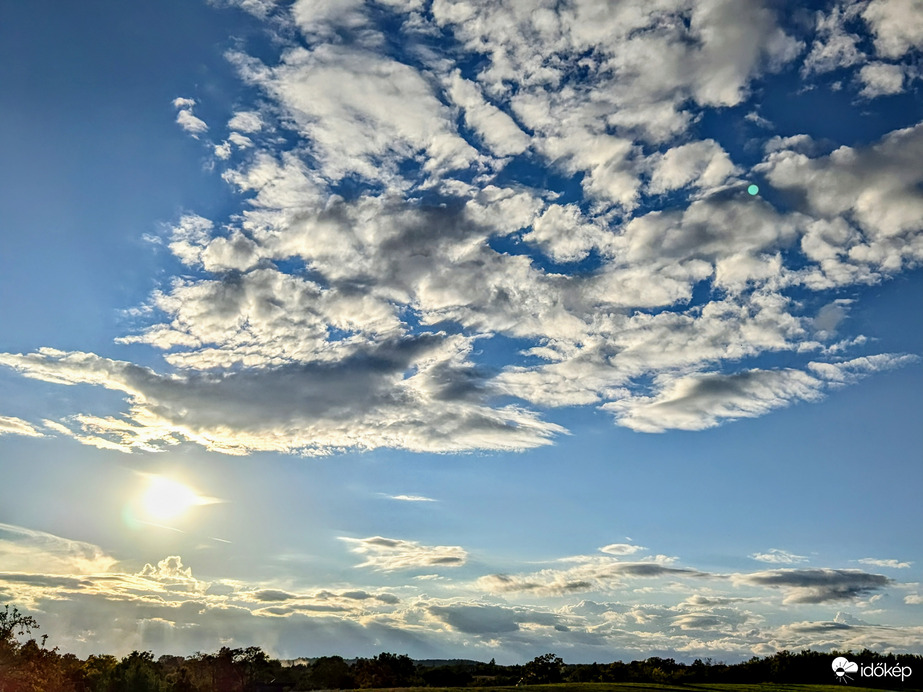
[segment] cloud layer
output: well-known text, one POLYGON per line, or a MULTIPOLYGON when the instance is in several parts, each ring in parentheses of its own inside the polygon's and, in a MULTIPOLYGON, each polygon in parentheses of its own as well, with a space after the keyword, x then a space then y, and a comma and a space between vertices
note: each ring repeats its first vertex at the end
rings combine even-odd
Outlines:
MULTIPOLYGON (((854 648, 923 652, 923 629, 904 625, 868 624, 890 617, 878 600, 914 586, 861 570, 811 567, 724 575, 681 565, 675 557, 647 556, 627 562, 605 553, 573 556, 555 562, 564 566, 511 576, 485 574, 472 581, 448 569, 449 580, 386 586, 390 570, 460 566, 467 552, 459 547, 421 545, 413 541, 375 537, 345 540, 345 548, 365 558, 369 570, 337 588, 313 586, 289 577, 260 582, 229 578, 202 578, 177 554, 137 566, 117 562, 95 546, 5 524, 0 527, 0 594, 37 615, 53 644, 82 655, 104 651, 121 655, 133 649, 185 654, 222 646, 260 645, 276 656, 370 655, 382 649, 382 642, 418 657, 444 657, 464 646, 471 656, 519 662, 550 646, 571 662, 666 655, 688 660, 698 656, 720 654, 729 661, 803 645, 822 650, 854 648), (825 603, 839 609, 836 616, 823 616, 825 603), (40 573, 19 560, 27 554, 40 573)), ((903 600, 912 606, 920 600, 912 593, 903 600)))
MULTIPOLYGON (((913 362, 906 354, 875 353, 866 335, 848 332, 847 292, 889 279, 923 262, 923 124, 910 123, 868 144, 844 144, 829 152, 805 135, 767 139, 767 122, 753 110, 733 123, 751 135, 750 148, 737 152, 701 131, 701 119, 747 105, 759 81, 799 70, 805 80, 851 69, 856 103, 902 92, 912 84, 922 41, 908 0, 840 1, 807 21, 761 0, 662 0, 605 7, 589 1, 525 3, 512 0, 320 4, 301 0, 288 7, 269 2, 234 2, 263 20, 281 49, 275 58, 258 59, 240 47, 227 54, 239 77, 260 96, 230 112, 223 128, 197 118, 193 98, 174 99, 179 127, 206 144, 225 180, 242 195, 240 212, 219 220, 186 213, 167 230, 164 244, 183 268, 140 308, 138 329, 118 341, 161 349, 165 364, 155 370, 89 353, 38 348, 32 353, 0 355, 0 363, 48 383, 97 385, 124 393, 128 405, 117 417, 78 412, 47 427, 88 444, 125 451, 158 449, 187 440, 232 455, 264 450, 313 454, 384 447, 430 452, 527 449, 549 443, 566 430, 552 421, 557 406, 594 406, 611 413, 614 423, 637 431, 700 430, 816 400, 859 377, 913 362), (759 175, 774 194, 750 196, 746 182, 759 175), (763 160, 746 162, 761 143, 763 160), (789 367, 769 363, 782 353, 789 367)), ((27 434, 34 424, 5 421, 4 429, 27 434)))

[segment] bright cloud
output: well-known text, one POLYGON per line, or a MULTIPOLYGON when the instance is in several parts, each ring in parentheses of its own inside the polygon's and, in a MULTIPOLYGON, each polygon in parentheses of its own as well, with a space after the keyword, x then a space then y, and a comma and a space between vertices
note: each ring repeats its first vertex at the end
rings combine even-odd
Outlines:
POLYGON ((362 539, 343 537, 339 539, 350 545, 351 551, 364 557, 365 561, 356 566, 361 567, 370 567, 376 570, 387 571, 440 567, 458 567, 464 565, 468 556, 466 551, 459 546, 427 546, 411 541, 376 536, 362 539))
MULTIPOLYGON (((822 631, 825 650, 870 642, 881 636, 900 650, 923 651, 923 631, 913 627, 885 627, 839 614, 834 627, 828 621, 804 619, 781 625, 773 624, 780 610, 767 595, 780 588, 786 595, 784 608, 804 612, 815 603, 851 600, 896 586, 891 579, 855 570, 779 570, 726 577, 658 560, 627 562, 596 556, 571 556, 574 568, 542 571, 515 577, 487 573, 473 585, 483 593, 503 594, 504 603, 458 596, 472 587, 461 582, 429 579, 393 590, 372 584, 327 588, 293 588, 290 583, 198 578, 180 556, 172 555, 131 570, 109 558, 97 547, 5 524, 0 545, 7 567, 10 541, 51 562, 46 573, 27 570, 0 572, 0 590, 42 614, 42 625, 56 643, 85 656, 99 646, 116 653, 164 646, 185 648, 249 645, 258 640, 272 654, 287 657, 330 653, 316 648, 318 637, 344 655, 363 653, 380 635, 402 644, 415 657, 442 655, 465 642, 479 656, 488 653, 523 656, 525 651, 553 643, 566 656, 591 657, 606 651, 635 659, 656 650, 692 656, 720 651, 733 658, 746 658, 768 646, 782 648, 803 644, 822 631), (654 603, 649 589, 631 587, 655 581, 664 586, 654 603), (593 585, 564 586, 578 576, 598 582, 593 585), (96 562, 73 561, 90 554, 96 562)), ((344 540, 375 569, 364 574, 372 579, 393 569, 464 563, 464 550, 448 546, 426 546, 410 541, 374 537, 344 540)), ((916 604, 913 593, 904 600, 916 604)))
POLYGON ((42 437, 43 435, 35 426, 20 418, 8 416, 0 416, 0 435, 21 435, 31 437, 42 437))
POLYGON ((780 549, 773 548, 765 552, 760 552, 749 555, 752 559, 773 564, 794 564, 808 561, 808 557, 799 555, 780 549))
MULTIPOLYGON (((923 32, 921 0, 834 0, 817 12, 766 0, 534 0, 295 0, 213 0, 248 28, 225 46, 225 69, 177 75, 162 106, 187 135, 181 199, 165 186, 167 218, 146 219, 153 270, 101 311, 123 308, 107 346, 71 334, 35 341, 14 333, 0 365, 33 400, 16 401, 21 418, 0 415, 0 438, 9 446, 10 508, 39 522, 25 492, 40 481, 61 499, 84 464, 116 457, 132 470, 201 460, 234 492, 237 463, 249 491, 220 506, 229 533, 202 522, 161 540, 124 520, 135 504, 163 517, 214 499, 171 485, 147 500, 119 485, 119 471, 93 475, 95 515, 45 510, 49 528, 65 514, 81 539, 102 531, 106 547, 0 523, 0 596, 47 616, 53 644, 79 653, 200 650, 258 642, 277 655, 368 655, 385 647, 431 658, 503 656, 520 661, 549 650, 584 660, 653 655, 739 659, 792 647, 923 650, 923 629, 902 624, 920 600, 916 558, 896 541, 883 559, 836 514, 854 507, 856 469, 869 465, 862 444, 849 459, 815 459, 823 487, 791 483, 791 458, 772 468, 762 456, 715 459, 715 487, 741 498, 764 481, 802 498, 800 506, 753 502, 753 517, 721 516, 730 539, 679 470, 709 462, 696 445, 733 438, 735 420, 764 436, 788 406, 813 411, 862 380, 887 383, 892 370, 919 372, 920 355, 899 326, 898 308, 868 317, 895 292, 908 307, 923 260, 923 124, 909 103, 918 95, 923 32), (825 535, 838 551, 769 549, 818 516, 808 493, 831 513, 825 535), (673 527, 673 558, 632 542, 602 544, 628 532, 650 546, 673 527), (39 444, 75 448, 65 462, 16 455, 39 444), (274 527, 263 493, 298 505, 274 527), (557 507, 578 470, 592 469, 573 505, 557 507), (297 463, 297 485, 279 454, 337 458, 297 463), (493 457, 542 449, 496 473, 493 457), (588 420, 611 427, 598 453, 588 420), (810 104, 856 109, 840 121, 810 104), (534 511, 561 523, 542 536, 534 511), (565 442, 587 460, 546 449, 565 442), (255 457, 253 465, 205 453, 255 457), (553 488, 524 510, 535 488, 553 488), (490 451, 490 473, 474 455, 490 451)), ((825 435, 805 425, 788 443, 812 461, 825 435)), ((888 507, 868 527, 915 525, 913 509, 888 507)), ((893 473, 889 488, 897 496, 912 484, 893 473)), ((119 245, 139 226, 118 221, 119 245)), ((902 460, 878 449, 891 473, 902 460)))
MULTIPOLYGON (((286 25, 305 39, 267 62, 239 50, 228 55, 244 81, 259 91, 260 101, 239 106, 228 119, 229 137, 210 149, 227 166, 222 177, 247 197, 242 213, 222 221, 187 213, 172 227, 167 247, 189 271, 166 283, 150 297, 149 323, 118 341, 162 348, 167 367, 159 371, 99 356, 44 348, 30 354, 4 354, 0 362, 28 376, 59 383, 89 383, 126 393, 127 409, 121 418, 80 413, 50 425, 88 444, 121 450, 156 449, 186 440, 232 455, 264 450, 317 454, 351 448, 392 447, 417 451, 521 450, 549 443, 565 429, 549 421, 555 406, 594 405, 613 414, 616 423, 638 431, 699 430, 823 397, 835 362, 772 370, 747 362, 775 353, 824 355, 867 340, 834 342, 835 330, 820 330, 794 294, 879 282, 923 261, 923 203, 919 188, 921 125, 891 132, 874 144, 812 157, 793 138, 779 139, 756 169, 774 187, 804 201, 786 210, 745 192, 744 169, 714 138, 696 138, 695 122, 708 110, 745 102, 754 79, 792 66, 808 47, 774 10, 760 2, 659 2, 606 10, 581 2, 565 7, 440 0, 425 12, 416 4, 390 3, 378 9, 397 21, 411 48, 402 56, 389 48, 375 10, 359 1, 338 5, 297 2, 288 14, 263 1, 243 8, 286 25), (558 201, 559 190, 517 173, 528 160, 553 175, 578 181, 583 199, 558 201), (478 346, 498 337, 527 340, 529 346, 485 367, 478 346), (450 35, 454 50, 428 44, 422 36, 450 35), (475 68, 462 67, 458 53, 480 57, 475 68)), ((816 17, 815 38, 802 62, 805 75, 854 66, 867 98, 902 90, 904 66, 864 60, 850 32, 869 24, 880 56, 892 59, 918 47, 907 0, 879 1, 865 7, 843 2, 816 17)), ((191 98, 175 98, 178 124, 195 137, 208 131, 191 98)))
POLYGON ((208 129, 207 124, 193 113, 193 109, 196 103, 193 99, 181 97, 174 99, 173 104, 178 110, 176 121, 182 129, 197 138, 199 134, 205 133, 208 129))
POLYGON ((880 567, 884 567, 896 569, 904 569, 912 567, 913 562, 905 561, 901 561, 894 559, 860 558, 858 562, 869 565, 880 567))

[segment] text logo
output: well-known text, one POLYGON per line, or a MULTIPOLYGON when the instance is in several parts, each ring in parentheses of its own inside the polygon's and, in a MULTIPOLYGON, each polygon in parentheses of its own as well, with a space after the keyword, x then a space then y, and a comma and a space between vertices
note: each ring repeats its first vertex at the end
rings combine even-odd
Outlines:
POLYGON ((836 657, 832 663, 832 668, 836 675, 839 682, 846 683, 852 679, 847 673, 855 673, 858 671, 859 667, 857 663, 848 661, 845 657, 836 657))
POLYGON ((860 677, 867 678, 899 678, 902 682, 913 674, 910 666, 892 665, 881 662, 870 664, 860 664, 850 661, 844 657, 836 657, 832 662, 832 668, 839 682, 846 683, 853 679, 849 673, 859 673, 860 677))

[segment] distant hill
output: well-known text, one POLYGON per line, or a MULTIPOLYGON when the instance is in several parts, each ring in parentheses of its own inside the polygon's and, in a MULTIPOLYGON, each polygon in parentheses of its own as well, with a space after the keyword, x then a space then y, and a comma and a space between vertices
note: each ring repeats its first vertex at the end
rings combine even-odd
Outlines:
POLYGON ((417 666, 424 667, 456 666, 461 667, 473 667, 479 665, 483 665, 483 662, 466 659, 428 659, 416 660, 415 658, 414 662, 417 666))

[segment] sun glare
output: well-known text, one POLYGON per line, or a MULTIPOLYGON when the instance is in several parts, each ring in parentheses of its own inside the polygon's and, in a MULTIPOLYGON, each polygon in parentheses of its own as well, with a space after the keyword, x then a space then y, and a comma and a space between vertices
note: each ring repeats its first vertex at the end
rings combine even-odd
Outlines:
POLYGON ((179 482, 162 476, 150 476, 149 484, 143 496, 142 501, 145 512, 154 519, 162 521, 178 517, 195 505, 203 504, 204 500, 194 490, 179 482))

